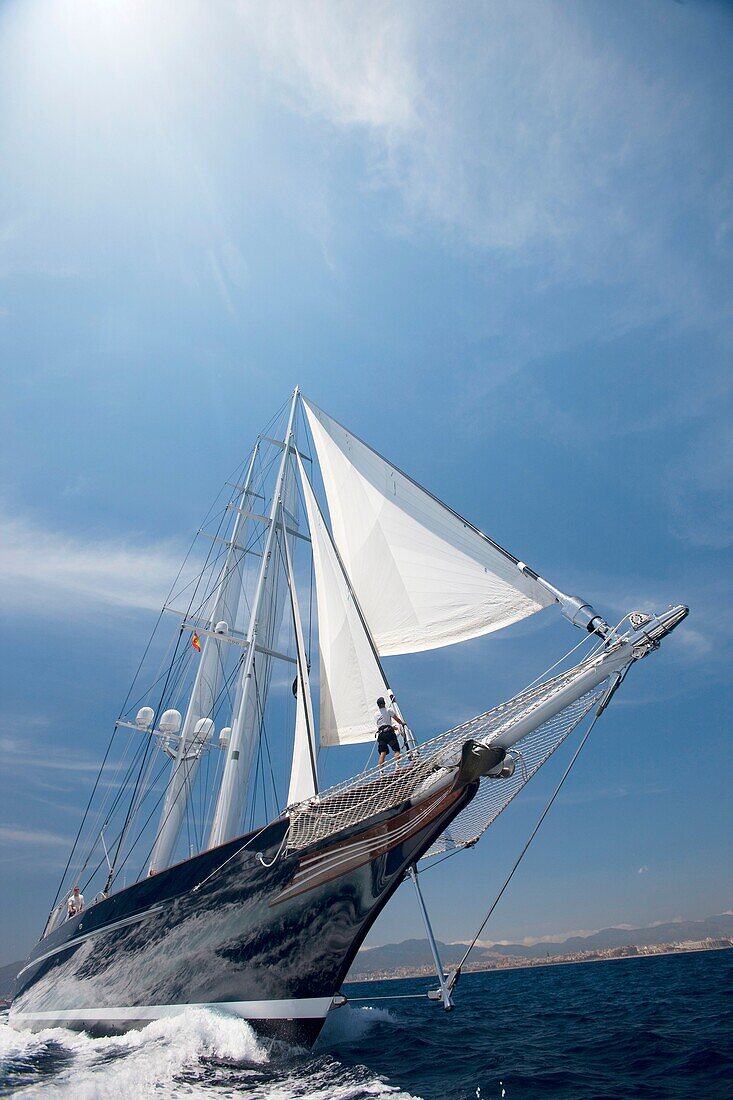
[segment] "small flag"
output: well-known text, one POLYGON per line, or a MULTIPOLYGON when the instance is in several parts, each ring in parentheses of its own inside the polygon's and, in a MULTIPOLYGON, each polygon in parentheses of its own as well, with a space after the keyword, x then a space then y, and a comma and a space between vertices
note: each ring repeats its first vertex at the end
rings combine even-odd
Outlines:
POLYGON ((191 643, 194 649, 201 653, 201 645, 200 640, 198 634, 194 632, 192 636, 191 643))

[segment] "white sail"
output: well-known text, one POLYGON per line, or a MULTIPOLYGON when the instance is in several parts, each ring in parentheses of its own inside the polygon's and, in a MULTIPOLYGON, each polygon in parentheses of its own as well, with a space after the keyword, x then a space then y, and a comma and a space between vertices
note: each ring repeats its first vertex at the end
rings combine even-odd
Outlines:
POLYGON ((416 652, 467 640, 507 626, 555 602, 555 597, 536 581, 522 572, 513 558, 314 405, 303 400, 316 448, 329 506, 334 539, 380 655, 416 652))
POLYGON ((380 696, 388 697, 388 689, 331 539, 299 456, 298 458, 311 537, 317 596, 320 660, 320 745, 325 746, 371 741, 375 735, 376 699, 380 696))
MULTIPOLYGON (((313 728, 309 721, 307 696, 302 687, 301 667, 299 662, 297 682, 295 733, 292 766, 287 801, 289 807, 312 797, 317 793, 313 770, 313 748, 311 732, 313 728)), ((305 671, 306 693, 310 691, 307 678, 307 671, 305 671)))
POLYGON ((297 656, 297 672, 295 684, 296 696, 296 713, 293 755, 287 805, 293 805, 312 797, 317 793, 317 777, 315 757, 315 729, 306 650, 290 549, 287 538, 283 537, 283 541, 291 600, 297 656))

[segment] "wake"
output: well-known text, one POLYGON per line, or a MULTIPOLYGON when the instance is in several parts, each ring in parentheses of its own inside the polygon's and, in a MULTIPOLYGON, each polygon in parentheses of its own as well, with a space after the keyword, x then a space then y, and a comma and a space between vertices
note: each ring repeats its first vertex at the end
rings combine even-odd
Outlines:
POLYGON ((48 1096, 71 1096, 84 1100, 120 1100, 124 1097, 166 1093, 182 1075, 197 1072, 208 1059, 235 1065, 260 1065, 268 1062, 269 1052, 246 1022, 202 1009, 189 1009, 179 1015, 152 1022, 143 1029, 115 1037, 94 1039, 86 1035, 58 1028, 47 1029, 39 1032, 15 1031, 6 1024, 0 1025, 0 1075, 6 1094, 8 1085, 18 1088, 35 1076, 37 1080, 22 1087, 23 1097, 48 1096))
POLYGON ((77 1100, 124 1100, 128 1097, 221 1097, 255 1100, 387 1100, 416 1100, 361 1065, 345 1066, 327 1052, 343 1044, 357 1043, 376 1025, 398 1023, 386 1009, 346 1006, 330 1014, 313 1055, 258 1038, 247 1022, 206 1009, 189 1009, 177 1016, 154 1021, 142 1029, 119 1036, 97 1039, 64 1029, 52 1028, 38 1032, 16 1031, 0 1020, 0 1095, 31 1099, 55 1097, 77 1100))

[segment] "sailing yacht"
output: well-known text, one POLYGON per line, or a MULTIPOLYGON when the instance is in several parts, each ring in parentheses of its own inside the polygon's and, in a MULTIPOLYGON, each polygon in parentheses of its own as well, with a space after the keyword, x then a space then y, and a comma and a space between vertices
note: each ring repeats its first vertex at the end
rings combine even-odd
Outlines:
MULTIPOLYGON (((369 929, 402 882, 431 861, 471 847, 584 719, 602 712, 632 666, 645 658, 688 613, 681 604, 656 615, 632 611, 613 629, 585 600, 566 594, 466 520, 296 390, 282 413, 282 430, 260 435, 214 527, 199 532, 209 549, 193 580, 173 589, 159 622, 181 615, 167 655, 151 643, 146 652, 159 662, 147 681, 141 671, 119 718, 42 936, 18 973, 9 1021, 16 1027, 64 1026, 102 1035, 123 1031, 198 1005, 245 1018, 260 1033, 308 1045, 316 1039, 369 929), (382 695, 404 720, 383 659, 466 642, 553 607, 584 634, 578 644, 543 677, 509 700, 440 735, 419 742, 408 728, 401 758, 326 786, 324 776, 335 759, 352 762, 375 737, 375 701, 382 695), (70 916, 67 901, 73 884, 81 884, 88 905, 70 916), (287 763, 286 784, 274 773, 287 763)), ((439 969, 439 1000, 451 1008, 450 991, 439 969)))

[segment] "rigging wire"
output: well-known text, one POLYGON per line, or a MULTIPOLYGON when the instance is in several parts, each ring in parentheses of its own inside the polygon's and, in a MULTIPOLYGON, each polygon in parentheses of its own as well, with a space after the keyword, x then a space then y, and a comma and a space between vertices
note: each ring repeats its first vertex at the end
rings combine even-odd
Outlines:
MULTIPOLYGON (((144 745, 144 749, 138 773, 133 789, 130 804, 123 825, 112 863, 107 884, 104 892, 107 892, 113 881, 116 873, 116 865, 127 829, 133 815, 133 808, 137 810, 136 803, 137 794, 143 774, 144 769, 153 740, 154 736, 152 728, 150 728, 144 745)), ((161 712, 171 670, 169 670, 169 675, 164 684, 161 694, 156 714, 161 712)), ((176 644, 176 650, 180 644, 184 632, 181 626, 176 644)))
MULTIPOLYGON (((451 972, 447 980, 448 991, 452 992, 461 976, 462 969, 497 906, 556 799, 589 738, 599 718, 606 708, 612 696, 624 680, 630 666, 630 663, 622 672, 617 674, 615 680, 610 684, 599 703, 592 721, 587 729, 547 803, 479 927, 457 966, 451 972)), ((370 1003, 377 1000, 424 999, 425 994, 397 994, 376 996, 346 997, 347 1001, 362 1001, 370 1003)), ((456 849, 448 853, 424 870, 431 869, 461 849, 456 849)))
MULTIPOLYGON (((263 538, 264 530, 260 531, 255 531, 250 537, 247 544, 243 548, 245 552, 255 543, 263 538)), ((175 683, 171 687, 171 694, 173 694, 177 691, 182 680, 182 673, 180 673, 177 678, 175 683)), ((197 609, 196 613, 198 613, 210 597, 210 593, 208 593, 197 609)), ((238 569, 241 565, 241 559, 233 563, 232 569, 238 569)), ((224 685, 231 703, 231 696, 229 692, 229 680, 224 685)), ((233 672, 233 676, 236 675, 239 665, 239 663, 233 672)), ((219 696, 219 704, 223 694, 223 691, 220 691, 219 696)), ((217 587, 221 582, 221 578, 218 578, 216 583, 217 587)), ((245 602, 249 603, 246 599, 246 592, 242 591, 245 598, 245 602)), ((261 479, 264 483, 264 477, 261 473, 261 479)), ((182 789, 177 797, 178 797, 183 793, 182 789)), ((196 832, 196 824, 194 820, 194 828, 196 832)), ((271 460, 269 465, 272 465, 273 460, 271 460)), ((264 771, 262 777, 264 781, 264 771)), ((194 812, 192 807, 191 813, 194 812)), ((188 826, 188 818, 187 820, 187 828, 188 826)), ((269 745, 268 747, 268 754, 269 752, 269 745)), ((193 602, 193 596, 191 602, 193 602)))
MULTIPOLYGON (((105 822, 102 826, 102 831, 108 826, 112 816, 120 801, 134 769, 135 763, 139 759, 144 746, 141 744, 134 754, 133 758, 129 765, 127 774, 111 805, 105 822)), ((143 867, 139 873, 138 877, 139 879, 146 863, 150 858, 158 835, 173 811, 175 805, 180 797, 182 798, 183 791, 179 790, 175 798, 164 819, 161 823, 156 832, 153 844, 143 863, 143 867)), ((214 708, 216 714, 216 708, 220 706, 223 693, 226 691, 231 702, 231 696, 229 692, 229 686, 236 675, 242 659, 234 668, 220 691, 214 708)), ((97 843, 95 842, 88 854, 83 866, 80 867, 76 876, 80 878, 88 866, 91 857, 94 853, 97 843)), ((167 760, 164 760, 161 767, 156 773, 151 786, 151 790, 154 790, 156 782, 161 779, 163 772, 167 766, 167 760)), ((164 798, 166 791, 164 790, 153 807, 153 812, 160 806, 164 798)), ((145 829, 142 830, 131 846, 129 855, 132 855, 134 849, 145 829)), ((104 860, 100 860, 98 865, 92 873, 91 878, 94 878, 101 865, 104 860)), ((116 844, 120 834, 119 834, 112 840, 112 844, 116 844)), ((219 770, 219 763, 217 765, 215 780, 219 770)), ((207 751, 207 770, 208 766, 209 753, 207 751)), ((206 813, 208 814, 208 801, 206 813)), ((146 821, 151 821, 149 816, 146 821)), ((127 858, 123 861, 127 863, 127 858)), ((85 884, 85 890, 88 883, 85 884)))
MULTIPOLYGON (((85 826, 94 796, 101 780, 102 773, 115 739, 118 728, 116 724, 109 741, 102 764, 97 775, 94 786, 86 807, 60 882, 51 909, 55 907, 62 889, 69 867, 74 856, 79 839, 85 826)), ((152 643, 153 638, 161 620, 165 606, 160 611, 140 661, 138 667, 123 704, 122 714, 124 713, 141 668, 152 643)), ((152 735, 152 731, 148 735, 148 740, 140 764, 140 768, 131 799, 130 810, 134 806, 135 799, 152 735)), ((196 540, 194 538, 168 594, 169 599, 190 555, 196 540)), ((118 845, 112 863, 113 869, 119 854, 119 850, 124 832, 130 817, 130 811, 128 811, 118 845)), ((182 628, 174 651, 174 660, 182 632, 182 628)), ((170 676, 172 665, 168 669, 168 678, 170 676)), ((163 695, 166 689, 164 684, 163 695)), ((211 511, 210 507, 207 518, 211 511)))
MULTIPOLYGON (((114 877, 115 872, 114 869, 119 855, 122 842, 122 838, 130 820, 133 812, 137 812, 135 801, 145 763, 145 759, 148 753, 153 735, 152 729, 148 734, 148 738, 145 746, 145 751, 133 792, 129 810, 125 820, 121 837, 117 847, 113 861, 113 869, 111 873, 114 877)), ((193 604, 199 589, 201 579, 206 571, 213 548, 213 544, 209 551, 204 566, 189 603, 185 616, 186 620, 190 617, 193 604)), ((156 712, 160 714, 167 691, 173 668, 173 663, 172 663, 161 694, 161 698, 156 712)), ((182 637, 185 628, 182 623, 179 633, 178 639, 176 643, 176 650, 180 644, 182 637)), ((199 606, 197 610, 203 607, 209 596, 207 595, 199 606)), ((226 509, 219 524, 220 531, 226 509)), ((176 682, 180 685, 180 676, 176 682)), ((111 879, 107 886, 111 885, 111 879)))
MULTIPOLYGON (((140 766, 126 817, 112 863, 111 876, 105 888, 105 893, 116 876, 116 867, 125 833, 132 818, 142 804, 142 800, 136 805, 137 792, 140 787, 144 768, 154 736, 152 727, 148 733, 140 766)), ((156 713, 160 713, 163 707, 169 681, 173 672, 176 651, 180 645, 185 628, 181 624, 174 652, 174 659, 172 663, 162 690, 156 713)), ((128 856, 134 848, 134 843, 128 856)))
POLYGON ((588 660, 602 649, 607 646, 609 638, 617 636, 622 624, 630 617, 628 612, 609 633, 606 637, 598 639, 592 634, 587 634, 574 646, 550 666, 533 679, 523 690, 528 690, 536 684, 570 657, 579 649, 587 644, 590 646, 588 654, 584 659, 588 660))
POLYGON ((462 968, 511 881, 519 866, 561 790, 590 736, 599 718, 605 709, 612 695, 623 680, 629 667, 628 665, 607 690, 597 707, 593 719, 581 740, 552 794, 513 865, 503 884, 462 958, 448 980, 448 991, 452 990, 460 977, 462 968))
MULTIPOLYGON (((160 670, 153 681, 149 684, 145 691, 128 708, 127 714, 141 705, 144 701, 165 677, 172 661, 169 656, 174 647, 175 639, 175 635, 169 643, 159 666, 160 670)), ((187 655, 186 651, 182 651, 176 660, 183 661, 187 655)), ((126 712, 124 710, 120 712, 123 718, 126 712)))
MULTIPOLYGON (((230 478, 234 479, 237 489, 241 475, 253 456, 252 450, 246 459, 237 465, 217 494, 192 540, 168 592, 137 666, 122 706, 121 714, 126 714, 132 694, 164 614, 173 599, 178 599, 193 582, 189 582, 182 590, 177 591, 177 585, 193 552, 201 529, 207 525, 230 478)), ((137 794, 141 787, 140 781, 144 771, 151 741, 150 733, 146 743, 135 751, 122 784, 113 799, 102 828, 107 826, 138 763, 139 768, 128 812, 120 834, 113 862, 113 868, 119 858, 122 839, 131 819, 131 811, 135 806, 137 794)), ((104 756, 87 803, 54 897, 52 910, 56 905, 84 831, 89 822, 89 815, 119 729, 117 722, 107 744, 104 756)), ((159 710, 169 686, 177 691, 182 683, 186 661, 182 660, 174 681, 171 686, 171 674, 176 660, 175 655, 181 640, 181 630, 174 649, 174 657, 165 671, 161 670, 152 687, 165 678, 159 710)), ((190 616, 193 605, 207 571, 213 572, 221 554, 211 557, 215 547, 213 542, 206 556, 203 567, 199 570, 193 592, 189 601, 186 616, 190 616)), ((253 495, 258 496, 257 488, 263 488, 267 472, 277 458, 276 451, 268 463, 259 472, 259 483, 252 489, 253 495)), ((278 421, 290 401, 286 400, 269 420, 259 439, 278 421)), ((133 742, 130 737, 112 780, 117 779, 124 765, 124 759, 133 742)), ((98 825, 105 811, 105 805, 111 796, 112 786, 110 786, 96 815, 98 825)), ((230 510, 227 505, 218 513, 217 536, 230 510)), ((94 838, 92 847, 78 872, 80 876, 88 865, 97 842, 94 838)), ((255 532, 250 539, 250 545, 245 549, 252 549, 264 532, 255 532)), ((203 598, 197 610, 201 609, 210 593, 203 598)), ((190 656, 184 652, 180 657, 190 656)))
MULTIPOLYGON (((115 740, 119 728, 116 723, 109 739, 101 765, 97 773, 93 787, 85 808, 77 833, 75 837, 52 903, 51 910, 55 908, 62 890, 81 836, 85 827, 92 804, 103 775, 104 769, 115 740)), ((121 713, 124 713, 141 668, 149 650, 163 615, 163 609, 160 610, 152 632, 149 638, 126 696, 121 713)), ((137 752, 128 768, 128 772, 110 811, 111 814, 118 798, 131 774, 137 756, 137 752)), ((83 873, 96 846, 97 841, 94 837, 94 844, 84 863, 77 871, 78 877, 83 873)), ((131 743, 131 739, 128 739, 128 744, 121 760, 117 767, 116 772, 111 778, 115 781, 123 765, 124 756, 131 743)), ((98 824, 107 799, 110 795, 111 787, 105 795, 99 810, 96 814, 98 824)), ((102 827, 102 831, 109 822, 109 814, 102 827)))
MULTIPOLYGON (((82 892, 86 889, 93 880, 105 861, 104 855, 99 861, 91 873, 85 881, 82 888, 82 892)), ((155 782, 157 782, 162 775, 167 763, 164 761, 155 777, 155 782)), ((121 871, 129 857, 129 856, 134 849, 134 844, 120 868, 121 871)), ((112 845, 116 843, 120 837, 121 833, 118 832, 112 841, 112 845)), ((89 859, 84 866, 88 865, 89 859)))
POLYGON ((97 789, 114 740, 114 733, 108 743, 101 766, 98 773, 85 810, 65 866, 51 906, 51 912, 55 908, 62 890, 78 841, 85 824, 87 816, 97 789))
MULTIPOLYGON (((183 795, 188 784, 188 795, 191 795, 191 786, 188 776, 186 776, 186 782, 179 790, 168 811, 165 817, 161 822, 156 832, 152 846, 137 877, 141 875, 145 865, 148 862, 160 834, 175 806, 178 801, 183 795)), ((125 860, 125 863, 134 850, 153 814, 157 810, 164 798, 167 792, 167 787, 162 791, 143 827, 135 839, 125 860)), ((222 695, 225 690, 228 692, 229 685, 236 674, 240 663, 232 670, 228 679, 220 690, 219 695, 213 709, 215 714, 217 705, 220 705, 222 695)), ((168 762, 164 761, 160 769, 156 775, 151 786, 150 790, 153 790, 168 762)), ((205 743, 201 743, 201 751, 207 751, 207 768, 209 754, 205 743)), ((202 823, 202 829, 201 842, 203 842, 203 820, 202 823)))

